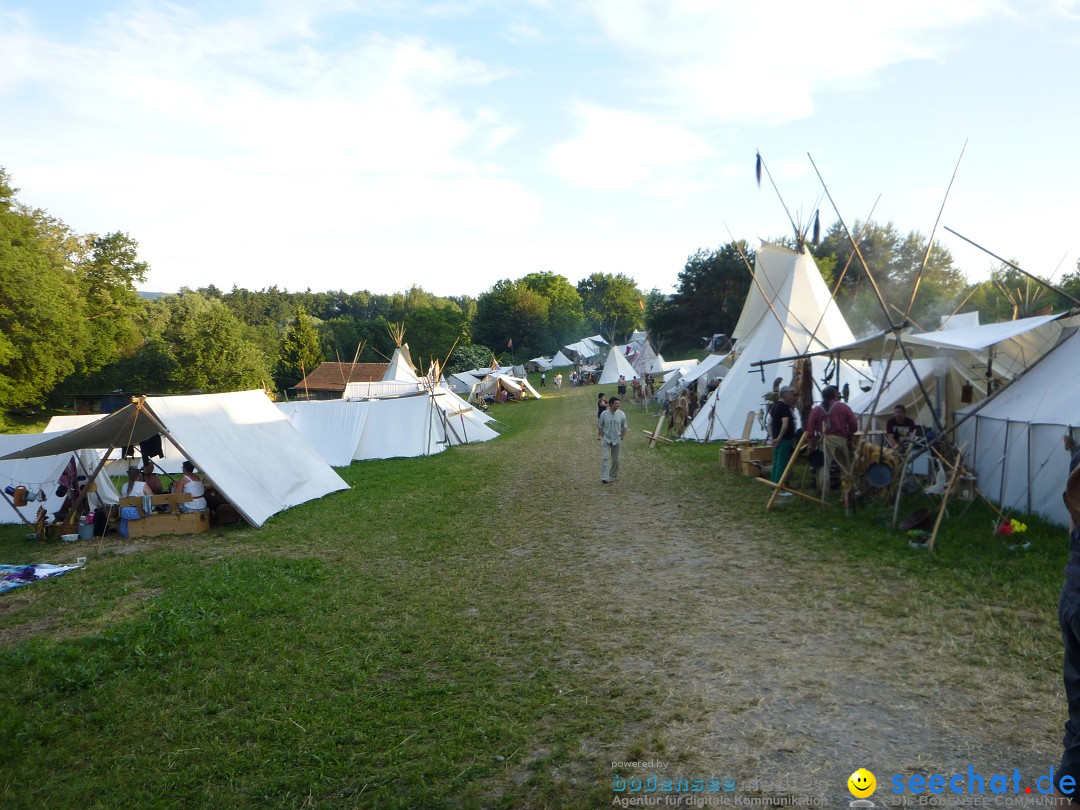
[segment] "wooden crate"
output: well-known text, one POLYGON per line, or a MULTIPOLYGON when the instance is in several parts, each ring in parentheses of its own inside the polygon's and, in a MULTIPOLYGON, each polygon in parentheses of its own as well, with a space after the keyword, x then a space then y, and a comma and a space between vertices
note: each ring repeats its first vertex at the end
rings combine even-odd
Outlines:
POLYGON ((740 449, 740 460, 743 462, 759 462, 771 464, 773 456, 773 447, 769 446, 757 446, 753 447, 744 447, 740 449))
POLYGON ((725 447, 721 449, 721 463, 724 468, 738 472, 740 469, 740 460, 738 447, 725 447))
POLYGON ((129 538, 149 537, 165 535, 191 534, 209 531, 209 511, 204 510, 199 512, 154 514, 127 523, 129 538))
POLYGON ((769 474, 772 470, 765 467, 762 462, 756 461, 742 461, 740 469, 743 476, 750 477, 760 477, 769 474))

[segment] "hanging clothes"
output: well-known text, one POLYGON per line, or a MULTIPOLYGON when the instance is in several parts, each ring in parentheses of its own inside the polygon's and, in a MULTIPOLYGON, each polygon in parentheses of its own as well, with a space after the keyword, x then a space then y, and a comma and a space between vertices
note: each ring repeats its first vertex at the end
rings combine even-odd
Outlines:
POLYGON ((162 438, 160 434, 156 434, 140 443, 139 448, 144 466, 153 457, 164 457, 162 438))

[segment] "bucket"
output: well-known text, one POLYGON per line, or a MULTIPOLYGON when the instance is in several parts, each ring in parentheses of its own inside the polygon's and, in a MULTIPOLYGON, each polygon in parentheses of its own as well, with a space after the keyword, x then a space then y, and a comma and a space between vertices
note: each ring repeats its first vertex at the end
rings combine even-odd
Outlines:
POLYGON ((78 528, 78 536, 80 540, 91 540, 94 536, 94 523, 81 523, 78 528))

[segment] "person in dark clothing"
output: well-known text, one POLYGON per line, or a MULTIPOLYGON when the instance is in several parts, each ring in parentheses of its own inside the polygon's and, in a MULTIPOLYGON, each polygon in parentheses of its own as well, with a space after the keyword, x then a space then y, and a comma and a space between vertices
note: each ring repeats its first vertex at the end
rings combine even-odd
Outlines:
POLYGON ((895 405, 894 414, 886 423, 885 430, 885 438, 891 447, 896 448, 906 444, 916 427, 915 422, 906 415, 906 408, 902 405, 895 405))
POLYGON ((598 395, 598 401, 597 405, 598 409, 598 418, 607 409, 608 403, 606 398, 605 393, 601 392, 598 395))
MULTIPOLYGON (((774 447, 771 480, 775 483, 779 483, 782 474, 787 465, 793 451, 796 432, 794 409, 797 393, 794 388, 788 386, 780 389, 778 401, 770 409, 769 444, 774 447)), ((788 497, 791 493, 781 492, 780 497, 788 497)))
MULTIPOLYGON (((1070 516, 1069 555, 1065 570, 1065 576, 1059 602, 1059 618, 1064 648, 1063 677, 1068 709, 1068 718, 1063 739, 1063 755, 1054 780, 1059 796, 1070 797, 1073 805, 1078 804, 1080 784, 1080 448, 1076 448, 1072 455, 1067 486, 1063 496, 1070 516), (1072 777, 1073 785, 1061 785, 1061 777, 1072 777)), ((1068 806, 1063 798, 1059 806, 1068 806)))

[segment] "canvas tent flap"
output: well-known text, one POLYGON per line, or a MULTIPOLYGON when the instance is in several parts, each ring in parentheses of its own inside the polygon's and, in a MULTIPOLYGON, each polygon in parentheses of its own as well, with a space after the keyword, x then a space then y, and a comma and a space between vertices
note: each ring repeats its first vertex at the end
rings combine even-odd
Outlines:
POLYGON ((915 357, 947 352, 970 364, 990 365, 995 376, 1008 380, 1016 378, 1053 348, 1062 338, 1063 331, 1074 321, 1063 314, 1026 318, 1012 321, 912 335, 905 340, 915 357))
MULTIPOLYGON (((51 418, 43 432, 66 432, 101 420, 107 414, 81 414, 79 415, 58 415, 51 418)), ((151 459, 159 470, 171 474, 177 474, 181 472, 184 455, 164 436, 162 442, 163 457, 155 457, 151 459)), ((126 469, 132 461, 122 456, 122 447, 117 447, 110 455, 110 460, 105 469, 111 475, 126 475, 126 469)), ((95 448, 104 452, 106 447, 95 448)))
POLYGON ((985 350, 996 344, 1019 337, 1062 318, 1063 314, 1032 317, 999 323, 948 329, 914 335, 905 338, 908 343, 944 349, 959 349, 976 352, 985 350))

